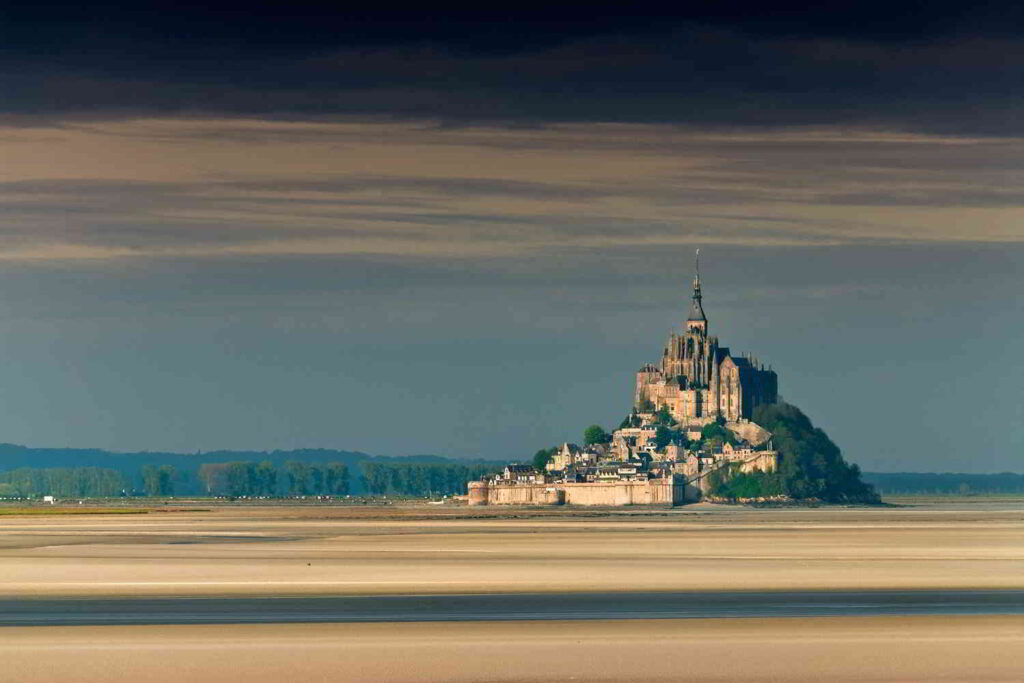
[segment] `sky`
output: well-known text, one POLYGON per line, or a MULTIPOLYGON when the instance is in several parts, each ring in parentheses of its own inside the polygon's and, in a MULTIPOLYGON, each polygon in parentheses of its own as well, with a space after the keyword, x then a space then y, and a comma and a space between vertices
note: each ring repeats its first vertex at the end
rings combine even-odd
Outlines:
POLYGON ((385 454, 527 459, 540 447, 579 438, 591 422, 613 427, 629 412, 634 371, 659 357, 666 338, 686 314, 697 247, 711 332, 735 352, 752 352, 778 371, 783 398, 799 406, 863 469, 881 471, 1024 471, 1024 365, 1024 9, 1017 3, 832 3, 812 10, 795 3, 695 3, 671 11, 615 6, 462 10, 349 10, 312 3, 211 3, 200 9, 157 3, 24 3, 0 10, 0 439, 35 446, 178 451, 325 447, 385 454))

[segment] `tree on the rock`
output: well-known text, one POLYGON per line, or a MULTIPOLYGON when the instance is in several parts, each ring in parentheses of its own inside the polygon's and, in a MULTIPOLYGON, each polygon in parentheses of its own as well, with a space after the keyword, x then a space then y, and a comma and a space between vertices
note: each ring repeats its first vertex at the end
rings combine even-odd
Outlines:
POLYGON ((701 440, 706 443, 720 446, 725 443, 736 444, 737 440, 733 433, 717 422, 713 422, 704 426, 701 431, 701 440))
POLYGON ((658 424, 669 426, 673 425, 675 422, 667 405, 662 405, 654 415, 654 421, 658 424))
POLYGON ((656 451, 660 452, 664 450, 667 445, 672 442, 674 435, 673 431, 663 425, 659 425, 656 429, 654 439, 654 443, 656 451))
POLYGON ((538 450, 533 457, 532 462, 534 468, 539 472, 543 472, 550 461, 557 452, 557 447, 552 447, 550 448, 538 450))
POLYGON ((584 445, 587 446, 595 444, 608 443, 611 439, 611 435, 606 432, 601 426, 595 424, 586 428, 584 432, 584 445))
POLYGON ((821 429, 814 427, 809 418, 796 407, 785 403, 760 405, 753 414, 754 422, 771 432, 774 447, 781 454, 778 476, 781 492, 798 499, 815 498, 834 503, 847 502, 878 503, 879 498, 873 487, 861 481, 860 468, 855 464, 849 464, 843 458, 840 450, 821 429))

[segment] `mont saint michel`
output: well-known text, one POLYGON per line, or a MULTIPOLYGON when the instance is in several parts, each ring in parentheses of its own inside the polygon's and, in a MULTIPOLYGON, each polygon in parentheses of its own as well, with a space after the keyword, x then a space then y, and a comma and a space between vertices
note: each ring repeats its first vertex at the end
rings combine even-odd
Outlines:
POLYGON ((778 402, 778 376, 772 369, 751 356, 735 356, 709 332, 698 265, 688 314, 681 327, 671 332, 659 363, 643 365, 636 374, 632 411, 610 435, 599 429, 588 430, 583 446, 565 442, 531 465, 510 464, 500 473, 468 485, 470 505, 518 504, 583 505, 678 504, 698 501, 710 491, 713 481, 739 473, 776 472, 781 455, 773 447, 771 431, 753 420, 756 407, 778 402))
POLYGON ((773 683, 1024 682, 1024 368, 1019 349, 1024 327, 1024 2, 738 2, 428 5, 322 2, 5 2, 0 84, 0 683, 773 683))

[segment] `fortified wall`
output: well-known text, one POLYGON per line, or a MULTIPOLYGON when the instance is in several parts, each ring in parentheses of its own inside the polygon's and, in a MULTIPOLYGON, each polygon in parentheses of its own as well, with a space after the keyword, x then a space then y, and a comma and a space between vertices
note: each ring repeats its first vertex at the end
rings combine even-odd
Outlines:
POLYGON ((524 483, 478 481, 469 483, 468 497, 470 505, 560 505, 564 504, 586 506, 660 505, 672 506, 698 501, 700 493, 694 486, 685 486, 683 477, 671 476, 662 478, 637 481, 524 483))
MULTIPOLYGON (((757 471, 764 472, 773 472, 778 470, 779 456, 778 451, 756 451, 742 450, 725 453, 720 456, 702 457, 687 459, 683 464, 682 471, 686 479, 686 486, 689 491, 693 491, 695 496, 702 497, 711 492, 711 474, 718 469, 733 466, 738 472, 749 474, 757 471)), ((689 497, 686 502, 691 502, 689 497)))

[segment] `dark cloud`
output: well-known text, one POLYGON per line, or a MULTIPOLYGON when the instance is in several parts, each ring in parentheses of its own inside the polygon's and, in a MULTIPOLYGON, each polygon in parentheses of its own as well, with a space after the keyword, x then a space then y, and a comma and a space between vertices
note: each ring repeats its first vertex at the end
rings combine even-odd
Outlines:
POLYGON ((1023 119, 1024 49, 1020 7, 916 5, 909 8, 853 3, 819 9, 723 6, 700 2, 694 10, 666 14, 635 12, 570 17, 568 12, 510 14, 503 23, 490 14, 415 13, 389 18, 379 14, 252 8, 245 12, 184 10, 159 14, 159 7, 120 15, 66 8, 44 18, 31 10, 13 17, 13 29, 2 52, 3 111, 14 120, 51 121, 115 116, 224 114, 292 118, 383 116, 444 120, 517 122, 580 121, 656 122, 708 126, 850 124, 953 133, 1008 134, 1018 132, 1023 119))
POLYGON ((738 2, 726 3, 703 0, 685 3, 589 3, 585 10, 571 5, 519 3, 472 7, 460 3, 457 10, 442 3, 396 11, 389 7, 348 6, 305 0, 228 2, 217 0, 189 6, 167 0, 133 1, 102 1, 85 4, 47 0, 6 7, 5 16, 12 24, 7 43, 23 50, 50 51, 68 44, 74 49, 146 43, 149 54, 160 54, 163 49, 191 47, 193 51, 221 46, 265 52, 285 52, 341 44, 363 47, 429 42, 472 53, 494 53, 556 44, 592 36, 662 30, 685 22, 720 28, 738 28, 755 35, 790 36, 869 37, 876 40, 906 41, 967 31, 1002 35, 1021 28, 1024 16, 1019 4, 1000 0, 984 0, 968 5, 940 0, 888 3, 875 0, 838 0, 817 4, 792 1, 738 2))

